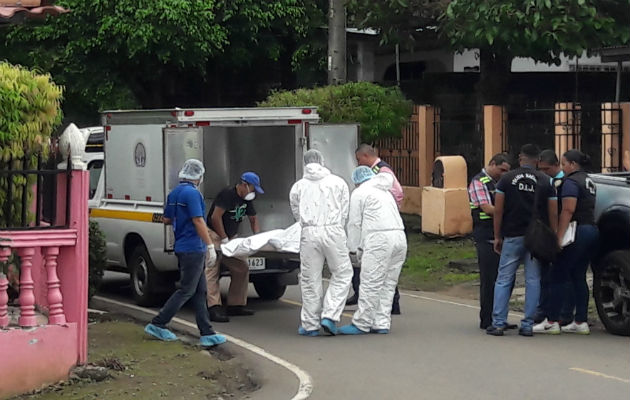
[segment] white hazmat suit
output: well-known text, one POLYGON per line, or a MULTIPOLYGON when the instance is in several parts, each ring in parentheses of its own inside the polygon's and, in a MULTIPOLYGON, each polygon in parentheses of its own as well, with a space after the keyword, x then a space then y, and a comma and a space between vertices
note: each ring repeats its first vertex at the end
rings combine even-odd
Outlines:
POLYGON ((348 228, 348 248, 352 253, 362 250, 358 308, 353 317, 353 325, 363 332, 389 330, 391 323, 391 311, 394 294, 400 272, 406 257, 407 243, 402 220, 395 201, 390 192, 393 184, 393 177, 389 174, 377 174, 354 190, 351 198, 348 228))
POLYGON ((320 159, 305 165, 303 178, 294 184, 290 192, 290 203, 293 214, 302 227, 300 243, 302 307, 301 314, 302 328, 309 332, 319 330, 322 319, 329 319, 335 322, 339 321, 343 310, 351 282, 352 270, 347 247, 347 238, 345 230, 349 207, 349 190, 344 180, 334 175, 326 168, 321 165, 320 159), (332 275, 325 297, 323 291, 322 272, 325 260, 332 275))

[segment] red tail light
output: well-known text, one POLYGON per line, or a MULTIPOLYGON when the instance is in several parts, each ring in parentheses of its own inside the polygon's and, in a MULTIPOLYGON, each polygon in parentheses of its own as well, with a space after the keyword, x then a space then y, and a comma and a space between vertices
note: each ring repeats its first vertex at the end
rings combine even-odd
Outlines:
POLYGON ((188 117, 194 116, 194 111, 190 110, 188 110, 184 112, 184 115, 188 117))
POLYGON ((146 196, 146 200, 147 202, 151 202, 152 200, 151 196, 146 196))
POLYGON ((126 200, 130 200, 130 195, 125 195, 124 198, 126 200))
POLYGON ((302 109, 302 114, 308 115, 312 113, 312 109, 302 109))

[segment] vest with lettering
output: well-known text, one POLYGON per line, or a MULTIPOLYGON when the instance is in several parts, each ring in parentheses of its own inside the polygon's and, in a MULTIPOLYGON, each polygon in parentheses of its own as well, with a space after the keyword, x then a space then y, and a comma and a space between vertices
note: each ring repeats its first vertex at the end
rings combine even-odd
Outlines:
POLYGON ((579 190, 579 195, 574 213, 571 221, 577 221, 578 225, 595 225, 594 213, 596 193, 596 189, 595 184, 585 171, 581 171, 576 171, 566 176, 564 181, 571 180, 578 184, 579 190))
MULTIPOLYGON (((473 218, 473 226, 475 230, 483 229, 493 231, 493 223, 492 216, 484 212, 481 207, 474 205, 471 201, 470 205, 472 218, 473 218)), ((492 204, 494 206, 495 198, 496 186, 494 182, 487 174, 482 171, 473 177, 473 180, 477 180, 483 184, 489 192, 492 204)))

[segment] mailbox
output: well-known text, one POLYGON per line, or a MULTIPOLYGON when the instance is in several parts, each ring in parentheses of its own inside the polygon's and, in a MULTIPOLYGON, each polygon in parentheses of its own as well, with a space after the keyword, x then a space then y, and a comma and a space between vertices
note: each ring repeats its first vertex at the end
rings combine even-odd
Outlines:
POLYGON ((442 156, 435 159, 432 174, 432 186, 423 188, 422 199, 422 232, 445 237, 454 237, 467 235, 472 232, 472 225, 467 188, 467 167, 465 159, 460 156, 442 156))

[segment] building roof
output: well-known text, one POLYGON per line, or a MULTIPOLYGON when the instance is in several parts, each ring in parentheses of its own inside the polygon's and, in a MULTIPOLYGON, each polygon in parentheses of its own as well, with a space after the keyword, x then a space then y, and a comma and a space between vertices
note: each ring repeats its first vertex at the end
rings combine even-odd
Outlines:
POLYGON ((23 0, 19 1, 7 0, 0 0, 0 25, 15 24, 21 23, 27 20, 36 19, 43 19, 48 15, 57 15, 69 12, 69 10, 62 7, 53 5, 53 0, 23 0))

